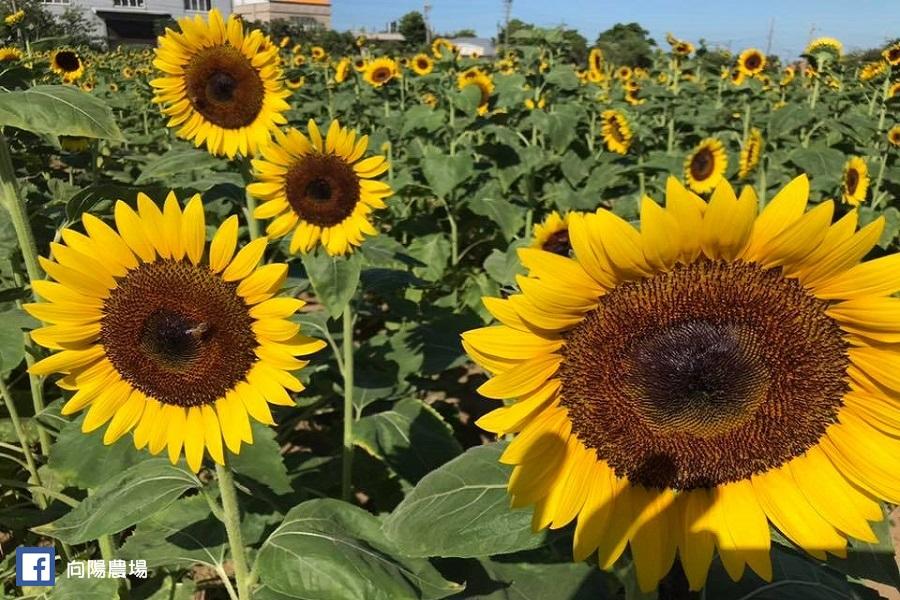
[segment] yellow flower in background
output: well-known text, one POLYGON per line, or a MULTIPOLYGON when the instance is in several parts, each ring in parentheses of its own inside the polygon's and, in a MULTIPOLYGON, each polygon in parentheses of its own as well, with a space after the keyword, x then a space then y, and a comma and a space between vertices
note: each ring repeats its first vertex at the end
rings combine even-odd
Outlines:
POLYGON ((532 110, 539 109, 543 110, 547 104, 545 96, 541 95, 536 102, 534 98, 525 98, 524 105, 527 110, 532 110))
POLYGON ((356 132, 341 127, 337 121, 332 121, 324 138, 313 120, 309 120, 307 136, 293 128, 284 133, 277 132, 274 143, 263 149, 263 158, 252 161, 257 180, 247 187, 247 192, 263 201, 253 215, 259 219, 272 219, 266 230, 270 237, 279 238, 292 233, 289 249, 291 253, 308 253, 321 244, 329 255, 345 255, 361 245, 365 236, 378 234, 369 220, 373 210, 385 208, 384 199, 393 194, 389 185, 374 179, 388 171, 389 165, 385 157, 379 155, 363 158, 368 144, 368 136, 357 137, 356 132))
POLYGON ((127 80, 133 79, 135 75, 135 70, 131 67, 124 67, 121 71, 122 77, 127 80))
POLYGON ((603 69, 603 53, 601 49, 595 47, 590 50, 588 58, 588 70, 591 72, 595 72, 602 73, 603 69))
POLYGON ((625 81, 629 80, 632 76, 633 72, 631 68, 627 66, 622 66, 617 68, 615 72, 615 77, 621 81, 625 81))
POLYGON ((717 187, 727 168, 728 159, 722 142, 715 138, 710 137, 702 140, 687 158, 684 167, 685 179, 691 189, 700 194, 710 192, 717 187))
POLYGON ((347 79, 351 73, 352 65, 350 59, 345 57, 340 60, 336 66, 335 70, 334 81, 337 83, 342 83, 347 80, 347 79))
POLYGON ((844 167, 842 183, 842 195, 843 201, 855 207, 864 202, 866 197, 869 183, 868 167, 865 161, 859 157, 851 157, 846 163, 844 167))
POLYGON ((438 105, 438 98, 435 94, 430 92, 427 92, 422 95, 422 103, 428 106, 433 109, 438 105))
POLYGON ((533 232, 530 247, 546 251, 562 256, 570 257, 572 249, 569 237, 568 224, 571 213, 567 213, 563 217, 556 211, 552 211, 542 222, 533 226, 533 232))
POLYGON ((837 39, 830 37, 820 37, 810 42, 804 50, 804 54, 812 54, 821 51, 826 51, 832 53, 835 58, 839 58, 843 53, 843 44, 837 39))
POLYGON ((236 454, 243 443, 253 443, 249 419, 274 425, 269 405, 295 406, 287 391, 300 392, 304 386, 291 373, 307 364, 294 356, 310 354, 324 347, 324 342, 300 334, 298 325, 288 320, 304 303, 298 299, 277 297, 287 274, 287 264, 257 266, 267 245, 266 237, 252 241, 237 252, 238 217, 230 216, 218 229, 207 249, 203 205, 198 194, 182 210, 173 193, 168 196, 162 211, 147 195, 139 194, 137 213, 121 200, 115 207, 115 229, 88 213, 81 218, 85 233, 64 228, 61 243, 51 243, 54 260, 40 259, 43 269, 56 281, 33 281, 35 292, 48 302, 24 306, 32 316, 51 325, 30 332, 33 341, 55 352, 30 368, 35 375, 64 374, 58 385, 75 392, 61 410, 64 416, 88 409, 81 429, 87 433, 106 425, 103 441, 109 445, 133 430, 135 446, 156 454, 166 448, 173 464, 184 454, 191 469, 198 472, 206 449, 213 461, 224 464, 223 445, 236 454))
POLYGON ((285 80, 285 87, 290 90, 296 90, 302 88, 305 84, 305 76, 300 76, 295 77, 285 80))
POLYGON ((310 51, 310 54, 313 60, 317 62, 322 62, 327 60, 328 56, 327 52, 322 47, 318 46, 313 46, 310 51))
POLYGON ((647 197, 642 200, 640 230, 607 210, 569 217, 568 229, 573 259, 527 247, 518 253, 529 274, 517 277, 520 292, 505 298, 485 298, 485 306, 500 324, 463 333, 464 349, 491 377, 478 391, 490 399, 515 401, 478 419, 479 427, 499 435, 516 434, 499 461, 513 467, 508 486, 512 507, 533 506, 532 529, 561 528, 574 521, 573 560, 581 562, 596 552, 599 567, 609 570, 629 545, 640 590, 651 592, 679 558, 691 591, 702 588, 716 553, 732 580, 740 580, 748 567, 767 582, 772 579, 770 523, 798 547, 824 562, 826 555, 846 556, 848 536, 874 543, 876 538, 869 523, 884 520, 879 501, 898 502, 897 472, 900 383, 897 321, 900 254, 859 263, 878 242, 885 223, 881 217, 858 231, 856 210, 832 225, 834 203, 824 202, 807 211, 809 181, 802 175, 783 188, 757 217, 758 200, 749 186, 738 195, 722 180, 707 203, 670 177, 664 207, 647 197))
POLYGON ((890 144, 896 147, 900 146, 900 125, 895 125, 887 132, 887 138, 890 144))
POLYGON ((750 131, 747 138, 744 142, 740 153, 739 162, 739 169, 738 176, 742 179, 747 177, 758 165, 760 161, 763 144, 763 139, 761 129, 753 127, 750 131))
POLYGON ((689 42, 681 41, 673 47, 673 53, 679 56, 685 57, 689 56, 694 53, 695 47, 689 42))
POLYGON ((302 67, 306 62, 306 57, 301 54, 293 54, 290 60, 291 66, 296 67, 302 67))
POLYGON ((12 47, 0 47, 0 63, 13 62, 20 61, 23 56, 22 52, 18 48, 12 47))
POLYGON ((900 41, 886 48, 882 53, 882 55, 887 62, 892 66, 896 66, 900 65, 900 41))
POLYGON ((481 115, 487 114, 490 98, 494 90, 494 85, 492 77, 477 67, 473 67, 458 75, 458 87, 461 91, 470 86, 476 86, 480 92, 480 98, 477 112, 481 115))
POLYGON ((601 113, 601 135, 604 143, 609 151, 622 155, 626 154, 630 146, 633 136, 627 117, 621 111, 609 109, 601 113))
POLYGON ((50 58, 50 66, 51 70, 62 78, 65 82, 73 82, 82 77, 85 71, 85 65, 78 53, 71 49, 66 48, 53 51, 50 58))
POLYGON ((900 81, 891 83, 889 87, 887 93, 887 98, 890 99, 900 96, 900 81))
POLYGON ((355 71, 362 73, 366 70, 366 66, 367 64, 365 58, 359 57, 353 60, 353 67, 355 71))
POLYGON ((413 56, 411 63, 412 69, 417 75, 422 76, 430 74, 434 67, 434 62, 429 56, 423 53, 413 56))
POLYGON ((4 17, 4 23, 8 26, 12 26, 17 24, 23 21, 25 17, 25 10, 20 9, 4 17))
POLYGON ((431 44, 431 50, 434 58, 440 60, 446 55, 451 57, 455 52, 455 46, 447 39, 438 37, 433 40, 431 44))
POLYGON ((169 117, 168 127, 175 129, 178 137, 191 141, 198 147, 205 144, 211 154, 232 158, 236 155, 249 156, 256 154, 260 147, 268 143, 273 130, 286 122, 283 112, 290 108, 285 99, 291 93, 283 88, 278 48, 259 30, 245 32, 241 20, 233 14, 225 22, 217 8, 208 13, 208 21, 199 15, 180 19, 181 32, 169 30, 160 39, 153 65, 162 72, 162 76, 150 82, 155 91, 154 102, 160 104, 163 114, 169 117))
POLYGON ((390 58, 384 57, 380 57, 367 62, 363 77, 365 81, 374 87, 382 87, 393 79, 400 75, 396 62, 390 58))
POLYGON ((499 61, 496 66, 498 72, 504 75, 510 75, 515 73, 516 69, 516 64, 514 59, 507 58, 499 61))
POLYGON ((869 81, 877 78, 887 73, 887 64, 883 61, 876 61, 874 62, 870 62, 863 65, 859 72, 859 79, 862 81, 869 81))
POLYGON ((752 77, 761 73, 765 68, 767 60, 764 54, 760 51, 754 48, 750 48, 743 51, 739 56, 737 66, 746 76, 752 77))
POLYGON ((779 81, 779 85, 783 87, 788 85, 795 79, 796 75, 796 68, 792 66, 787 66, 784 70, 781 78, 779 81))
POLYGON ((746 76, 744 71, 738 67, 731 68, 729 79, 733 85, 738 86, 744 83, 746 76))

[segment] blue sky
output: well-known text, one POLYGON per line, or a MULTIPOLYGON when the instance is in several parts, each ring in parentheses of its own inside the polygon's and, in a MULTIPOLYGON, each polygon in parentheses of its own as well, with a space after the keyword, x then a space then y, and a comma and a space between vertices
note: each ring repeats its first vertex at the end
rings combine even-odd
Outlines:
MULTIPOLYGON (((880 45, 888 38, 900 36, 900 0, 749 0, 737 1, 595 0, 513 0, 511 16, 544 26, 565 25, 576 28, 591 41, 599 32, 618 22, 636 21, 642 24, 658 42, 664 44, 665 31, 671 31, 677 36, 695 42, 702 37, 713 43, 737 50, 752 46, 765 49, 771 18, 775 18, 772 51, 788 58, 795 57, 809 40, 811 28, 814 36, 831 36, 840 39, 847 49, 880 45)), ((503 17, 502 0, 432 0, 431 23, 439 33, 471 27, 484 37, 493 37, 503 17)), ((332 0, 333 28, 340 30, 364 27, 369 30, 381 29, 388 22, 411 10, 422 10, 423 0, 332 0)))

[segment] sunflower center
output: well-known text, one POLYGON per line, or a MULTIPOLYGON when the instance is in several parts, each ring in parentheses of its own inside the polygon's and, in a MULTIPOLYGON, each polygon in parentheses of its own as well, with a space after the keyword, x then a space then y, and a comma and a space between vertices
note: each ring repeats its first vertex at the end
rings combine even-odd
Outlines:
POLYGON ((745 62, 745 65, 748 70, 755 70, 759 68, 761 63, 761 59, 759 55, 755 54, 750 54, 752 55, 748 56, 745 62))
POLYGON ((226 129, 236 129, 252 124, 262 109, 266 90, 258 73, 247 58, 236 48, 229 46, 217 46, 199 51, 185 69, 185 83, 187 96, 193 107, 209 121, 226 129))
POLYGON ((551 234, 546 241, 542 244, 541 249, 552 253, 567 257, 569 257, 572 249, 569 237, 569 233, 567 229, 562 229, 551 234))
POLYGON ((236 293, 236 283, 227 283, 206 268, 181 261, 164 260, 142 265, 121 278, 105 303, 100 338, 109 359, 123 379, 148 396, 167 404, 182 406, 199 406, 213 403, 243 379, 256 359, 254 351, 257 346, 247 305, 236 293))
POLYGON ((696 152, 690 163, 690 171, 692 176, 695 180, 702 181, 707 179, 713 174, 715 163, 715 158, 711 148, 704 147, 696 152))
POLYGON ((286 177, 286 197, 295 212, 305 221, 321 227, 328 227, 338 224, 351 215, 360 199, 360 181, 353 169, 346 161, 333 154, 311 154, 303 157, 290 169, 286 177))
POLYGON ((855 193, 858 186, 859 180, 859 176, 858 172, 854 169, 849 169, 847 173, 846 180, 846 186, 848 193, 853 194, 855 193))
POLYGON ((391 76, 391 70, 385 67, 379 67, 373 71, 372 76, 373 82, 379 83, 387 81, 391 76))
POLYGON ((653 488, 693 489, 741 480, 780 465, 815 445, 835 417, 848 387, 845 376, 848 361, 841 329, 825 312, 826 303, 808 294, 796 280, 785 278, 780 268, 766 270, 752 263, 703 260, 643 279, 624 283, 601 298, 599 306, 568 334, 561 372, 563 405, 568 409, 574 432, 623 478, 653 488))
POLYGON ((56 54, 55 59, 56 64, 65 72, 72 72, 77 70, 80 66, 80 60, 77 54, 71 51, 61 51, 56 54))

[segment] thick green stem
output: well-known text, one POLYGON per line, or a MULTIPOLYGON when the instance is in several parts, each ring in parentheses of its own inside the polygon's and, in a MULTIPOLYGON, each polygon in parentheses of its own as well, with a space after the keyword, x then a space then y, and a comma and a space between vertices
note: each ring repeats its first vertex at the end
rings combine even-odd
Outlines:
POLYGON ((873 188, 872 194, 873 202, 873 208, 877 208, 881 204, 880 190, 885 170, 887 159, 887 151, 886 149, 882 154, 879 168, 873 188))
POLYGON ((231 553, 237 589, 238 600, 250 600, 250 580, 248 566, 240 523, 240 513, 235 485, 232 471, 228 465, 220 465, 216 463, 216 470, 221 498, 226 532, 231 553))
POLYGON ((810 98, 810 108, 814 110, 818 99, 820 87, 820 77, 817 75, 814 80, 813 92, 810 98))
POLYGON ((667 154, 672 155, 674 150, 675 136, 675 111, 674 106, 671 110, 671 114, 668 120, 667 127, 667 154))
POLYGON ((343 424, 342 469, 342 498, 346 501, 351 500, 352 488, 353 431, 354 414, 353 409, 354 363, 353 332, 353 315, 350 303, 344 309, 342 318, 343 326, 343 369, 344 391, 343 424))
MULTIPOLYGON (((23 451, 27 467, 32 483, 38 486, 42 486, 42 484, 27 436, 7 384, 1 377, 0 379, 0 394, 10 416, 14 431, 18 439, 23 451)), ((45 497, 38 491, 32 489, 32 494, 35 502, 39 508, 44 509, 47 505, 45 497)))
POLYGON ((888 95, 891 82, 889 78, 886 77, 882 89, 882 104, 877 129, 877 134, 879 138, 884 129, 887 110, 888 95))
POLYGON ((758 206, 761 212, 767 201, 766 195, 767 189, 767 175, 765 163, 765 156, 760 160, 759 169, 758 196, 758 206))
POLYGON ((745 99, 744 111, 743 126, 743 143, 746 144, 749 136, 750 126, 751 113, 751 109, 749 101, 745 99))

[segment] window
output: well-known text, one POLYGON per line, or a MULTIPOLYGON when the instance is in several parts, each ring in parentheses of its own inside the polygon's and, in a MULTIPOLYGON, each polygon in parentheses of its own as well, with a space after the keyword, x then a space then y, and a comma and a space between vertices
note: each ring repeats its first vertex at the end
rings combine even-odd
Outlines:
POLYGON ((113 5, 117 7, 140 8, 144 8, 144 0, 113 0, 113 5))
POLYGON ((192 11, 209 11, 211 8, 211 0, 184 0, 184 6, 185 10, 192 11))
POLYGON ((42 0, 42 3, 47 4, 69 4, 69 0, 42 0))

